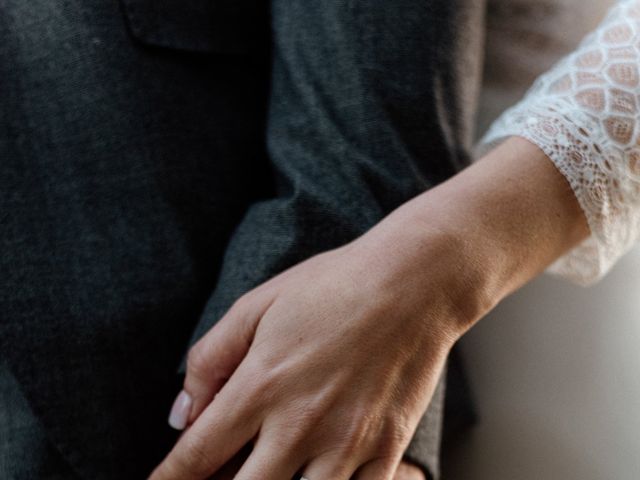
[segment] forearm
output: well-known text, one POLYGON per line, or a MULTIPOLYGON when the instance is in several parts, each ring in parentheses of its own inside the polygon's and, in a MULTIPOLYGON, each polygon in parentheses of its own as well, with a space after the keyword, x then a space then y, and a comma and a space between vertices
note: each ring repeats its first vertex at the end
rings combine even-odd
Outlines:
POLYGON ((618 260, 636 244, 640 236, 640 142, 639 136, 640 112, 637 101, 640 90, 639 74, 640 56, 636 47, 640 24, 640 0, 619 0, 612 8, 598 28, 588 35, 575 51, 555 64, 553 68, 538 78, 525 97, 517 104, 505 111, 480 141, 479 151, 513 136, 523 137, 540 147, 564 175, 572 187, 589 225, 591 235, 552 264, 548 271, 583 285, 591 284, 602 278, 618 260))
POLYGON ((424 296, 443 295, 441 305, 448 305, 452 311, 438 317, 455 322, 454 337, 464 332, 498 302, 541 272, 548 265, 589 234, 587 223, 573 192, 564 177, 536 146, 523 139, 514 137, 476 163, 437 187, 424 193, 397 210, 362 239, 371 249, 372 269, 378 266, 387 270, 386 281, 403 283, 404 295, 413 295, 417 306, 424 305, 424 296))

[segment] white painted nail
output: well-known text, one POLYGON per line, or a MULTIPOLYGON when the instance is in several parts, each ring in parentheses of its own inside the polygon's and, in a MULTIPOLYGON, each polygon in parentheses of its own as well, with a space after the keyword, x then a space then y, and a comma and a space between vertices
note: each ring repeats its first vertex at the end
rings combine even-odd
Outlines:
POLYGON ((171 427, 177 430, 182 430, 186 427, 192 407, 192 398, 188 393, 182 390, 175 399, 169 417, 168 422, 171 427))

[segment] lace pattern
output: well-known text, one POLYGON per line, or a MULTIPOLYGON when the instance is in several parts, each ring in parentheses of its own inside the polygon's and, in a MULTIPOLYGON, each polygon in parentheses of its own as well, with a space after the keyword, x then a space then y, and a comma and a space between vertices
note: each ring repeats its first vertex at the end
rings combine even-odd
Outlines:
POLYGON ((568 180, 585 214, 591 230, 591 236, 555 262, 548 271, 584 285, 593 283, 605 275, 614 263, 635 244, 640 234, 640 0, 623 0, 614 7, 599 28, 585 39, 576 51, 561 61, 547 73, 540 77, 521 102, 505 112, 492 126, 481 141, 479 151, 484 152, 510 136, 521 136, 540 147, 568 180))

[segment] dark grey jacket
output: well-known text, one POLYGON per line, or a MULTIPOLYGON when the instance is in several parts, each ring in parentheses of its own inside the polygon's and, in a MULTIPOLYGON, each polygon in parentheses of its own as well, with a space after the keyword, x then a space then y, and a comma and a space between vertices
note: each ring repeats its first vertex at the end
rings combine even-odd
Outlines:
MULTIPOLYGON (((353 239, 407 199, 449 177, 466 163, 472 104, 465 101, 464 80, 477 85, 477 60, 468 54, 481 46, 464 42, 467 25, 478 21, 479 3, 443 0, 356 1, 220 0, 2 0, 0 8, 0 350, 53 443, 78 473, 89 479, 142 479, 166 452, 176 437, 164 421, 181 379, 175 374, 191 338, 205 332, 240 294, 297 261, 353 239)), ((439 425, 439 403, 410 453, 434 469, 434 450, 426 450, 439 425)))

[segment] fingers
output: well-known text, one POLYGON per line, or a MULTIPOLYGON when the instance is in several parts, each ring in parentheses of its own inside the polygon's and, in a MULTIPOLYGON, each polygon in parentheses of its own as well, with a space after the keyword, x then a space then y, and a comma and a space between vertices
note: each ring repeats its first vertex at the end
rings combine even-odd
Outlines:
POLYGON ((247 445, 239 452, 219 470, 214 475, 209 478, 209 480, 233 480, 242 466, 246 461, 252 450, 251 445, 247 445))
POLYGON ((398 465, 393 478, 395 480, 426 480, 426 474, 423 469, 412 463, 404 460, 398 465))
POLYGON ((238 384, 229 384, 204 411, 193 425, 183 434, 169 454, 151 475, 150 480, 204 480, 216 472, 224 465, 256 435, 260 427, 261 417, 242 395, 242 390, 238 384))
POLYGON ((381 458, 381 459, 372 460, 359 468, 353 479, 356 480, 409 480, 408 478, 402 477, 397 477, 396 473, 400 459, 381 458))
MULTIPOLYGON (((187 369, 184 385, 184 392, 180 400, 188 402, 188 412, 183 416, 187 425, 194 422, 234 372, 245 356, 252 342, 257 324, 270 305, 274 297, 268 289, 257 289, 240 298, 217 324, 201 339, 192 347, 188 354, 187 369)), ((186 425, 179 421, 171 423, 174 428, 182 429, 186 425)))
POLYGON ((293 478, 303 462, 298 454, 287 445, 272 436, 268 438, 261 433, 256 445, 252 453, 234 478, 234 480, 252 480, 256 479, 265 480, 274 480, 291 479, 293 478))
POLYGON ((303 470, 303 478, 310 480, 322 480, 326 479, 339 480, 349 480, 357 469, 360 463, 350 458, 346 458, 342 455, 330 453, 319 457, 311 461, 303 470))

